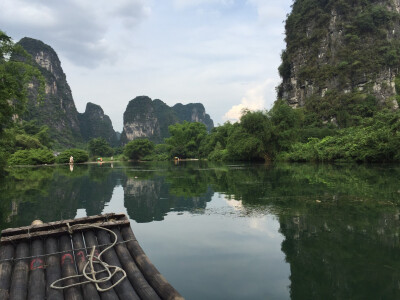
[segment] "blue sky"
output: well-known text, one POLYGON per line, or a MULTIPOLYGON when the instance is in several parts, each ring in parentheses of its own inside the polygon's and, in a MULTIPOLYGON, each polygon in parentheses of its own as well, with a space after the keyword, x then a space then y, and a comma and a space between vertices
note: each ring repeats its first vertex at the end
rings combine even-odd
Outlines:
POLYGON ((242 108, 259 109, 269 109, 276 98, 275 88, 280 81, 277 69, 280 63, 280 54, 284 47, 284 21, 290 10, 291 0, 106 0, 88 1, 76 0, 50 1, 42 0, 1 0, 0 5, 0 28, 16 41, 25 36, 39 39, 53 47, 58 54, 70 85, 78 111, 83 112, 88 101, 99 104, 112 120, 115 130, 122 131, 123 114, 129 101, 138 95, 146 95, 154 99, 160 99, 168 104, 202 102, 216 124, 238 119, 242 108))

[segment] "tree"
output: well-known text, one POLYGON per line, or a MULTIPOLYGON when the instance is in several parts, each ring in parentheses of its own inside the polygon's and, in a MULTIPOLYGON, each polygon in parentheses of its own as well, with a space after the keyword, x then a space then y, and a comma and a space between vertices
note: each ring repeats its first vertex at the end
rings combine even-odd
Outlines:
POLYGON ((242 160, 251 160, 270 159, 274 154, 274 149, 271 145, 272 126, 268 114, 261 111, 257 111, 253 112, 246 109, 240 119, 240 123, 235 124, 227 141, 227 148, 230 156, 235 159, 242 160))
POLYGON ((259 160, 264 158, 267 154, 264 146, 261 140, 254 135, 250 134, 244 128, 238 124, 235 128, 232 133, 228 139, 227 149, 231 158, 241 160, 259 160))
POLYGON ((113 150, 108 142, 103 138, 94 138, 89 141, 88 145, 88 149, 91 156, 112 156, 113 154, 113 150))
MULTIPOLYGON (((28 99, 29 83, 36 82, 39 86, 38 101, 42 98, 44 94, 45 81, 39 70, 35 67, 31 56, 20 46, 14 44, 9 36, 0 30, 0 138, 4 140, 4 129, 14 126, 14 120, 22 114, 26 108, 26 104, 28 99), (15 60, 15 57, 23 58, 23 61, 19 60, 15 60)), ((8 154, 2 149, 0 149, 0 170, 4 167, 8 154)))
POLYGON ((125 145, 124 150, 124 155, 130 159, 138 160, 142 158, 147 155, 151 154, 154 149, 154 143, 150 141, 147 139, 136 139, 132 141, 125 145))
POLYGON ((200 146, 206 137, 207 135, 207 131, 206 127, 203 123, 195 122, 189 122, 185 121, 182 123, 177 123, 168 127, 171 137, 164 140, 167 144, 171 146, 171 155, 183 158, 189 158, 199 157, 200 154, 199 151, 200 146))
POLYGON ((70 161, 70 156, 72 156, 74 161, 74 163, 80 163, 87 162, 89 157, 88 158, 88 153, 85 151, 80 149, 76 149, 72 148, 64 151, 57 157, 57 163, 69 163, 70 161))

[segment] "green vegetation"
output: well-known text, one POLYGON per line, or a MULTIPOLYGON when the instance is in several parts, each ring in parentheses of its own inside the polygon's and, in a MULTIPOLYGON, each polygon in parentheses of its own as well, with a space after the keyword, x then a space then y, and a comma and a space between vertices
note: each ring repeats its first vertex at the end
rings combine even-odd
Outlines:
POLYGON ((304 101, 309 113, 314 113, 317 118, 327 121, 335 118, 340 127, 359 125, 360 118, 371 117, 373 112, 383 106, 390 107, 393 99, 386 99, 386 104, 382 98, 379 102, 375 98, 377 91, 373 84, 379 83, 379 93, 386 95, 393 93, 390 86, 385 84, 386 75, 400 67, 400 38, 394 30, 400 22, 400 15, 395 11, 394 2, 388 3, 369 0, 343 1, 331 0, 312 1, 307 0, 298 0, 293 2, 292 11, 288 16, 285 27, 287 48, 281 55, 282 62, 279 68, 279 72, 283 82, 278 89, 278 97, 282 98, 285 92, 290 91, 292 76, 297 82, 297 87, 306 88, 310 86, 314 92, 308 92, 304 101))
POLYGON ((112 156, 114 152, 110 145, 105 139, 106 138, 94 138, 89 141, 88 146, 89 153, 92 157, 99 156, 112 156))
MULTIPOLYGON (((400 66, 400 39, 396 31, 400 21, 399 14, 392 9, 394 4, 368 0, 295 0, 286 22, 286 39, 287 47, 281 54, 282 63, 278 70, 284 82, 278 89, 278 99, 270 111, 244 111, 238 123, 226 123, 207 132, 213 125, 183 121, 191 119, 193 109, 204 112, 202 105, 186 105, 178 104, 171 108, 161 101, 142 96, 131 100, 124 115, 125 120, 149 124, 148 139, 137 139, 128 143, 123 147, 113 148, 109 145, 112 138, 92 138, 86 146, 82 141, 77 148, 87 148, 90 157, 109 157, 115 155, 132 160, 168 160, 178 157, 182 159, 207 159, 211 161, 265 161, 276 160, 299 161, 349 161, 366 162, 399 161, 399 113, 393 109, 396 102, 400 103, 400 75, 395 76, 400 66), (293 78, 307 97, 300 108, 292 110, 282 98, 293 78), (383 80, 382 73, 387 71, 394 76, 389 80, 383 80), (382 99, 387 93, 393 96, 382 99), (378 96, 376 90, 382 91, 378 96)), ((0 74, 8 83, 5 90, 1 89, 0 124, 0 167, 10 157, 9 164, 28 163, 50 163, 45 154, 53 146, 58 148, 62 139, 68 140, 72 131, 65 136, 54 138, 54 133, 49 128, 33 122, 16 123, 11 120, 14 115, 23 113, 27 98, 26 85, 31 82, 36 87, 42 79, 30 64, 29 55, 15 53, 18 49, 4 33, 0 37, 0 74), (10 58, 22 56, 26 58, 16 63, 10 58), (22 71, 14 66, 25 66, 29 71, 22 71)), ((104 132, 109 128, 108 119, 101 123, 92 120, 97 115, 105 115, 100 106, 89 104, 81 121, 87 131, 82 134, 87 138, 99 135, 97 130, 104 132)), ((73 156, 76 163, 88 160, 85 150, 71 149, 58 156, 57 162, 64 163, 69 161, 69 156, 73 156)), ((33 39, 23 39, 21 43, 33 51, 42 47, 57 56, 50 47, 33 39)), ((66 81, 57 81, 57 89, 63 93, 70 94, 66 81)), ((55 93, 48 100, 55 108, 58 100, 55 93)), ((46 115, 49 119, 62 118, 49 110, 46 115)), ((52 76, 47 70, 39 68, 47 80, 52 76)), ((123 133, 122 142, 127 142, 128 137, 123 133)), ((60 68, 60 77, 64 76, 60 68)))
POLYGON ((343 84, 348 83, 351 79, 363 74, 372 77, 382 70, 382 67, 391 67, 400 65, 399 41, 395 39, 387 39, 387 32, 392 30, 395 21, 399 21, 399 15, 380 3, 373 1, 352 1, 354 2, 332 0, 314 1, 305 0, 301 1, 294 1, 292 11, 286 21, 286 34, 287 50, 282 53, 282 63, 279 70, 284 81, 290 78, 290 65, 300 49, 307 52, 306 62, 300 72, 301 81, 307 80, 316 81, 321 83, 335 76, 339 77, 343 84), (345 43, 338 44, 335 55, 328 50, 327 59, 332 61, 330 65, 322 66, 319 62, 320 47, 332 29, 329 25, 332 10, 340 16, 336 22, 334 30, 342 30, 341 34, 344 38, 345 43))
POLYGON ((200 154, 199 150, 201 146, 207 135, 207 131, 206 126, 202 123, 195 122, 191 123, 185 121, 182 123, 177 123, 168 127, 171 137, 166 139, 165 138, 165 143, 171 147, 170 152, 172 156, 176 156, 180 158, 199 158, 200 154))
POLYGON ((125 145, 124 150, 124 155, 129 159, 138 160, 143 158, 147 155, 151 154, 154 149, 154 143, 150 141, 147 139, 137 139, 132 141, 125 145))
POLYGON ((55 158, 52 151, 51 151, 47 149, 29 149, 25 150, 19 150, 12 154, 7 162, 11 165, 27 165, 48 164, 52 164, 55 162, 55 158))
POLYGON ((88 153, 86 151, 79 149, 68 149, 59 154, 56 159, 57 163, 69 163, 71 155, 73 157, 74 163, 83 163, 88 161, 89 157, 88 153))
POLYGON ((275 160, 298 161, 348 161, 367 162, 400 161, 398 150, 400 146, 400 112, 385 110, 378 111, 368 110, 369 101, 373 102, 372 98, 363 98, 358 107, 364 107, 363 118, 359 116, 348 116, 348 122, 351 126, 341 128, 328 122, 324 124, 305 108, 299 109, 293 109, 282 101, 277 101, 270 111, 253 111, 245 110, 239 122, 232 124, 228 122, 221 126, 214 128, 208 135, 204 124, 184 122, 169 126, 171 138, 165 139, 165 144, 159 144, 155 146, 147 139, 140 139, 132 141, 125 146, 124 154, 128 159, 143 160, 167 160, 177 157, 183 159, 190 158, 207 159, 211 161, 264 161, 275 160))
POLYGON ((328 136, 321 139, 311 137, 307 143, 295 143, 289 151, 280 155, 281 159, 293 161, 333 161, 342 160, 347 161, 370 162, 400 161, 400 156, 398 150, 400 146, 400 114, 397 112, 382 112, 373 117, 364 119, 359 126, 338 130, 336 136, 328 136))
MULTIPOLYGON (((20 47, 24 49, 33 57, 44 55, 48 58, 52 68, 48 70, 39 64, 34 63, 44 80, 47 88, 42 101, 39 105, 35 99, 38 88, 36 83, 32 82, 28 99, 27 110, 21 117, 25 120, 37 120, 39 124, 49 126, 49 133, 54 145, 54 149, 61 150, 67 148, 77 147, 81 148, 86 146, 82 137, 78 119, 78 114, 75 107, 70 88, 67 82, 58 57, 56 53, 52 48, 41 41, 32 38, 24 37, 16 44, 20 47)), ((15 60, 24 61, 24 58, 15 55, 15 60)))
MULTIPOLYGON (((38 69, 33 66, 32 58, 19 46, 14 45, 10 37, 6 35, 3 31, 0 31, 0 136, 1 144, 6 144, 10 145, 9 139, 14 136, 4 131, 11 129, 15 124, 14 119, 24 113, 28 99, 28 83, 35 82, 38 86, 38 100, 40 100, 44 92, 44 81, 38 69), (13 58, 18 55, 25 58, 25 62, 17 61, 13 58)), ((2 170, 6 164, 7 158, 11 155, 10 147, 6 148, 0 147, 0 170, 2 170)), ((29 144, 33 141, 28 141, 27 138, 21 140, 29 144)))
POLYGON ((281 101, 277 101, 271 111, 257 111, 253 112, 248 110, 244 111, 239 123, 232 124, 228 122, 222 126, 215 128, 207 139, 208 145, 204 146, 202 154, 210 160, 270 160, 274 159, 278 153, 288 150, 293 143, 301 140, 303 134, 321 134, 322 129, 309 126, 305 128, 303 111, 291 109, 288 105, 281 101))

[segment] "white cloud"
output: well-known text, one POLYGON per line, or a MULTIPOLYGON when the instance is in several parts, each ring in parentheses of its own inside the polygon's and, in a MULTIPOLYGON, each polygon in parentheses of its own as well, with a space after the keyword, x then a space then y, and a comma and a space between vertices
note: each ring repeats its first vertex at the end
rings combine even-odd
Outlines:
POLYGON ((242 99, 240 104, 234 106, 223 116, 224 120, 234 121, 238 121, 244 109, 248 109, 252 111, 262 110, 266 107, 267 103, 272 104, 273 100, 270 99, 275 99, 275 86, 277 85, 277 81, 274 79, 268 79, 262 83, 247 90, 245 95, 242 99))
POLYGON ((274 1, 268 0, 248 0, 248 4, 249 3, 257 8, 258 15, 261 20, 268 21, 279 21, 283 22, 288 11, 288 7, 292 4, 293 0, 286 0, 274 1))
MULTIPOLYGON (((0 19, 1 24, 14 23, 18 23, 27 27, 32 26, 42 28, 53 26, 58 22, 54 15, 54 11, 49 7, 40 3, 32 3, 31 5, 27 5, 26 1, 22 0, 16 0, 12 1, 6 0, 0 1, 0 19)), ((3 28, 4 30, 7 28, 3 28)))
POLYGON ((265 233, 269 238, 280 238, 280 234, 277 234, 279 227, 279 223, 275 220, 274 220, 272 216, 263 216, 261 217, 254 217, 250 218, 249 223, 249 227, 254 230, 257 231, 265 233))
POLYGON ((97 67, 103 62, 113 61, 117 55, 117 45, 109 38, 114 36, 112 30, 116 24, 121 24, 128 32, 133 29, 145 18, 150 15, 151 9, 148 0, 127 0, 107 1, 103 0, 93 1, 66 0, 60 1, 20 0, 2 0, 0 4, 0 28, 18 38, 27 36, 39 39, 56 49, 58 54, 63 54, 73 63, 80 66, 97 67))
POLYGON ((235 0, 175 0, 173 1, 175 8, 180 9, 184 9, 192 7, 200 6, 205 5, 222 5, 227 6, 231 5, 235 3, 235 0))
POLYGON ((216 124, 228 119, 238 119, 241 108, 266 109, 276 98, 274 87, 279 84, 278 69, 281 51, 284 47, 284 20, 292 0, 169 0, 162 1, 146 0, 99 0, 93 1, 71 0, 54 1, 34 0, 0 0, 0 28, 16 41, 25 36, 41 40, 52 47, 59 56, 79 110, 83 111, 88 101, 101 105, 106 114, 110 116, 116 129, 121 130, 123 113, 129 100, 138 95, 146 95, 163 100, 170 105, 177 103, 202 102, 216 124))

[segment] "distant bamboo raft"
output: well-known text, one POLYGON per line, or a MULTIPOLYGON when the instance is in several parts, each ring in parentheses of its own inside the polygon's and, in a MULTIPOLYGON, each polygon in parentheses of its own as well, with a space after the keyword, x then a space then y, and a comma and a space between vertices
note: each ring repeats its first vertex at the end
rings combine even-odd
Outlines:
MULTIPOLYGON (((181 295, 171 286, 150 261, 136 239, 125 214, 106 214, 70 220, 61 221, 23 227, 6 229, 1 232, 0 249, 0 299, 20 300, 31 299, 85 299, 96 300, 139 299, 184 299, 181 295), (72 276, 82 274, 94 246, 96 257, 117 237, 116 245, 101 256, 104 262, 110 265, 122 268, 126 273, 126 277, 112 288, 111 286, 122 278, 119 274, 114 276, 111 280, 97 284, 106 291, 98 291, 94 283, 81 284, 85 277, 76 278, 72 276), (63 282, 64 286, 76 285, 62 290, 53 288, 50 285, 61 278, 66 278, 63 282), (111 229, 110 233, 93 226, 111 229)), ((103 268, 95 263, 92 270, 99 271, 103 268)), ((99 273, 99 279, 107 275, 99 273)))

